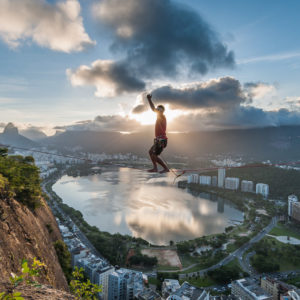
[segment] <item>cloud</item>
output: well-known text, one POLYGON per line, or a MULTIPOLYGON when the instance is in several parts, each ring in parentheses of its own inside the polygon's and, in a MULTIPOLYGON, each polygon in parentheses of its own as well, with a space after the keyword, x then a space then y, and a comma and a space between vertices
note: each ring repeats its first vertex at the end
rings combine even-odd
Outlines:
POLYGON ((58 130, 77 131, 112 131, 129 132, 136 131, 136 129, 140 127, 140 123, 125 116, 115 115, 109 116, 98 116, 93 120, 89 120, 78 122, 74 124, 63 126, 58 126, 54 128, 58 130))
POLYGON ((126 57, 124 60, 131 70, 143 77, 151 78, 158 75, 162 75, 168 77, 173 77, 184 69, 190 73, 205 74, 210 70, 222 67, 233 67, 235 64, 233 51, 228 51, 226 46, 222 42, 219 36, 205 20, 196 12, 187 6, 170 0, 103 0, 94 5, 93 11, 97 19, 111 30, 114 40, 112 47, 113 51, 124 53, 126 50, 126 57))
POLYGON ((65 52, 81 51, 90 46, 95 44, 85 31, 80 13, 81 8, 78 0, 71 0, 59 1, 55 4, 50 4, 43 0, 0 0, 0 38, 12 48, 17 48, 23 41, 30 40, 41 46, 49 48, 53 50, 65 52))
MULTIPOLYGON (((169 104, 171 109, 193 109, 212 108, 225 109, 231 107, 238 106, 243 103, 247 103, 251 102, 251 98, 248 97, 244 91, 239 81, 231 77, 224 77, 217 79, 213 79, 206 82, 198 82, 182 87, 174 87, 170 85, 160 87, 152 91, 153 99, 165 104, 169 104)), ((145 100, 133 108, 133 113, 141 113, 147 109, 147 104, 145 100)))
POLYGON ((260 62, 271 62, 278 61, 287 60, 300 57, 300 53, 299 51, 297 52, 290 52, 282 53, 272 54, 261 56, 254 57, 250 58, 242 59, 238 61, 238 64, 246 64, 260 62))
POLYGON ((257 82, 253 83, 254 82, 249 82, 244 84, 244 87, 248 93, 249 97, 254 98, 263 98, 268 95, 273 94, 275 93, 276 89, 277 88, 273 85, 261 82, 257 82))
POLYGON ((257 128, 261 127, 276 126, 300 125, 300 111, 293 111, 285 109, 281 109, 277 111, 266 111, 262 109, 250 106, 240 106, 232 109, 213 112, 196 113, 192 113, 180 116, 174 119, 172 123, 169 124, 168 129, 170 131, 189 132, 193 131, 210 130, 235 129, 257 128))
POLYGON ((77 86, 91 85, 96 87, 95 95, 99 97, 112 97, 121 94, 131 92, 137 92, 143 90, 145 87, 145 83, 141 80, 134 76, 127 68, 123 63, 114 62, 109 60, 97 60, 92 63, 91 67, 83 65, 76 70, 72 70, 68 69, 67 74, 70 80, 72 85, 77 86))

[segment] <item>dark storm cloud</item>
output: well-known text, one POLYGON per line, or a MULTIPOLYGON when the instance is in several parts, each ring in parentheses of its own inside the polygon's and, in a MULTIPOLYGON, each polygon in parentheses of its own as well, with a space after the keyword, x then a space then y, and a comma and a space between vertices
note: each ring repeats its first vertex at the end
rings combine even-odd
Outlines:
POLYGON ((300 125, 300 111, 292 111, 285 109, 281 109, 277 111, 265 111, 262 109, 250 106, 240 106, 229 109, 223 110, 216 112, 212 112, 193 114, 193 113, 177 117, 169 126, 169 131, 195 131, 213 129, 211 130, 219 129, 252 128, 272 126, 297 125, 300 125))
POLYGON ((89 85, 93 85, 97 88, 96 96, 113 96, 127 92, 135 92, 143 90, 145 87, 145 83, 134 75, 134 73, 127 68, 124 63, 110 61, 108 60, 98 60, 93 62, 91 66, 81 66, 75 71, 68 69, 67 74, 71 81, 72 85, 76 86, 89 85))
MULTIPOLYGON (((231 77, 222 77, 224 78, 214 79, 206 82, 196 83, 184 88, 173 87, 169 85, 158 88, 152 91, 153 99, 161 103, 168 104, 173 108, 188 109, 210 108, 215 107, 221 109, 225 109, 231 107, 238 106, 242 103, 251 102, 251 101, 244 92, 239 81, 231 77)), ((147 104, 145 101, 133 109, 133 113, 140 113, 147 109, 147 104)))
POLYGON ((143 76, 151 77, 160 74, 169 77, 174 77, 183 67, 186 71, 201 74, 206 74, 209 70, 221 67, 233 67, 235 63, 233 52, 228 50, 218 35, 212 28, 196 11, 185 5, 182 5, 170 0, 103 0, 94 6, 94 12, 99 21, 110 28, 114 35, 113 50, 122 52, 126 51, 127 56, 125 60, 131 69, 143 76))

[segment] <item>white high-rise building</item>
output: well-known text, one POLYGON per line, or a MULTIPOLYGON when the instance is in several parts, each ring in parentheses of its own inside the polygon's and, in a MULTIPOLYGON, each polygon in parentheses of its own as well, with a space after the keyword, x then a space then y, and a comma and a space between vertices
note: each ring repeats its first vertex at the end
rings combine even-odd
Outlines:
POLYGON ((211 185, 211 176, 207 176, 201 175, 199 178, 199 183, 202 185, 211 185))
POLYGON ((291 217, 293 213, 293 203, 298 202, 298 197, 295 195, 289 195, 288 198, 288 216, 291 217))
POLYGON ((257 183, 256 186, 256 194, 260 194, 264 196, 266 198, 268 197, 269 193, 269 185, 267 184, 261 183, 257 183))
POLYGON ((132 270, 122 268, 114 271, 113 273, 109 274, 108 287, 108 300, 132 300, 137 297, 138 293, 144 290, 143 281, 143 274, 140 272, 132 270))
POLYGON ((101 299, 106 300, 108 299, 108 287, 109 275, 113 273, 114 272, 114 268, 110 266, 105 266, 107 267, 97 269, 95 273, 95 278, 94 283, 99 285, 102 286, 102 290, 100 294, 101 298, 101 299))
POLYGON ((239 187, 239 178, 227 177, 225 179, 225 188, 228 189, 233 190, 237 190, 239 187))
POLYGON ((199 182, 199 175, 197 174, 192 174, 188 175, 188 183, 193 183, 198 184, 199 182))
POLYGON ((244 192, 253 192, 253 181, 242 180, 241 185, 241 191, 244 192))
POLYGON ((224 168, 220 169, 218 169, 218 187, 223 188, 224 186, 224 184, 226 173, 224 168))

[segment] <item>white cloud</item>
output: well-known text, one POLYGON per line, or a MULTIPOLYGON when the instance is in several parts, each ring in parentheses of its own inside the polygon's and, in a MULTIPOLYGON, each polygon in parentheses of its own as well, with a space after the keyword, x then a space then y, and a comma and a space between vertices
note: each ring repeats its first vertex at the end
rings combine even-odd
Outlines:
POLYGON ((267 55, 254 57, 250 58, 242 59, 237 62, 237 64, 246 64, 260 62, 269 62, 286 60, 294 58, 300 57, 300 51, 295 51, 297 52, 290 52, 274 54, 267 55))
POLYGON ((87 86, 85 85, 95 86, 96 88, 95 96, 100 97, 113 97, 120 94, 140 91, 145 88, 145 83, 130 72, 125 65, 121 63, 108 60, 96 60, 90 66, 82 65, 78 69, 74 71, 69 69, 66 71, 69 78, 73 86, 87 86))
POLYGON ((65 52, 82 51, 87 47, 95 44, 95 40, 93 42, 85 31, 80 13, 81 9, 80 4, 78 0, 70 0, 60 1, 53 5, 48 3, 44 0, 0 0, 0 38, 11 47, 15 48, 21 45, 21 43, 27 40, 31 40, 41 46, 49 48, 53 50, 65 52))
POLYGON ((269 96, 275 95, 276 91, 276 87, 274 85, 266 83, 261 82, 257 82, 255 83, 246 83, 244 86, 247 92, 248 92, 248 96, 255 99, 259 99, 269 96))

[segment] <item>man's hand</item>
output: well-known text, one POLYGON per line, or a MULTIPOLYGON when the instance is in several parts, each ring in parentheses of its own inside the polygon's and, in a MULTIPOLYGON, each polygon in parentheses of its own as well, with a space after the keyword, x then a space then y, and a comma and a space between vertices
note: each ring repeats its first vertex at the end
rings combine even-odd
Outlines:
POLYGON ((150 106, 152 110, 152 111, 156 112, 156 109, 152 101, 152 95, 151 94, 147 94, 147 98, 150 106))

